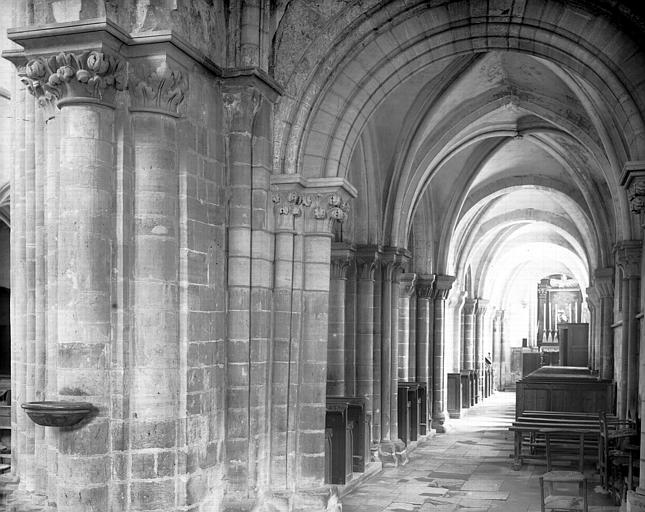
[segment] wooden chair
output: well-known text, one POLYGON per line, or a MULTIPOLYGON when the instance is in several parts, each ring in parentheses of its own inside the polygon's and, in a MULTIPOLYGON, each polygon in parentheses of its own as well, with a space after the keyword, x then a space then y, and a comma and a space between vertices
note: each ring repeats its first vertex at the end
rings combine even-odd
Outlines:
POLYGON ((598 466, 602 487, 611 492, 618 503, 625 491, 633 489, 633 465, 635 461, 632 450, 625 449, 625 445, 631 437, 637 434, 634 423, 628 420, 607 419, 606 412, 599 412, 600 429, 598 461, 598 466))

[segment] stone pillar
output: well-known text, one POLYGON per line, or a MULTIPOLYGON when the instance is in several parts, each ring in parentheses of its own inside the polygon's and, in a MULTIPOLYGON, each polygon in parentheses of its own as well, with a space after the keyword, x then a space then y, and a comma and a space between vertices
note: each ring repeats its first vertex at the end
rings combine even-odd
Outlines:
POLYGON ((467 370, 475 370, 474 338, 475 314, 477 303, 476 299, 466 298, 464 304, 462 311, 462 332, 463 346, 462 369, 467 370))
POLYGON ((600 364, 599 368, 601 378, 611 380, 614 376, 614 353, 613 332, 612 325, 614 321, 613 313, 614 293, 614 269, 610 267, 597 270, 594 275, 594 287, 599 303, 596 309, 596 323, 600 340, 598 351, 600 364))
POLYGON ((615 247, 617 265, 621 268, 624 277, 623 286, 623 333, 624 345, 627 349, 623 363, 623 370, 626 377, 626 397, 623 411, 618 411, 621 418, 636 418, 638 403, 638 368, 639 322, 637 318, 640 308, 640 271, 642 246, 641 241, 621 241, 615 247))
POLYGON ((432 366, 433 362, 430 358, 430 345, 432 337, 433 320, 432 302, 431 304, 434 279, 434 275, 422 274, 418 276, 416 294, 417 302, 416 315, 416 378, 418 382, 426 383, 428 396, 426 398, 428 409, 426 413, 429 419, 427 428, 430 429, 430 421, 432 413, 432 366))
POLYGON ((444 362, 445 338, 444 326, 445 310, 445 301, 456 277, 445 275, 436 275, 433 292, 434 325, 433 332, 433 401, 432 416, 433 426, 437 433, 444 433, 445 429, 444 425, 445 419, 445 395, 444 391, 445 387, 444 362))
POLYGON ((398 437, 398 417, 397 413, 398 395, 398 335, 399 331, 398 320, 399 314, 400 276, 402 269, 403 254, 398 248, 385 248, 382 259, 384 263, 382 274, 383 278, 381 312, 382 310, 381 377, 381 431, 382 439, 386 441, 396 441, 398 437))
POLYGON ((417 306, 416 293, 416 285, 411 293, 409 301, 409 308, 408 323, 409 327, 408 336, 408 379, 412 381, 416 381, 416 340, 417 342, 416 333, 416 310, 417 306))
POLYGON ((373 355, 374 335, 374 282, 379 254, 378 249, 374 247, 360 247, 357 251, 356 263, 357 267, 357 340, 356 363, 356 395, 366 398, 366 412, 372 416, 372 429, 371 436, 372 442, 379 442, 381 433, 375 431, 374 418, 374 383, 375 379, 373 355))
POLYGON ((328 335, 332 233, 333 223, 345 221, 348 209, 348 199, 356 195, 355 189, 345 182, 339 187, 337 181, 318 180, 312 183, 298 176, 274 176, 272 181, 278 213, 287 212, 281 230, 286 234, 290 221, 286 218, 294 218, 294 236, 292 249, 284 247, 285 253, 278 256, 282 261, 278 267, 284 270, 290 267, 291 276, 284 276, 281 284, 292 287, 289 300, 294 301, 291 310, 300 314, 291 318, 291 333, 280 333, 289 337, 281 359, 287 361, 273 379, 284 384, 274 386, 274 401, 284 403, 287 407, 284 423, 272 423, 272 439, 281 439, 282 446, 272 445, 272 464, 276 469, 284 467, 284 477, 277 475, 277 480, 285 485, 283 492, 296 491, 300 510, 318 510, 325 476, 325 462, 324 457, 328 335), (292 253, 293 266, 288 265, 286 254, 292 253), (275 397, 281 391, 286 393, 287 397, 275 397), (286 374, 286 383, 282 380, 286 374))
MULTIPOLYGON (((635 161, 626 163, 622 176, 620 184, 627 189, 627 194, 632 212, 638 215, 641 228, 645 228, 645 161, 635 161)), ((627 491, 627 512, 640 512, 645 511, 645 423, 641 421, 639 485, 635 491, 627 491)), ((639 411, 639 419, 645 417, 645 341, 640 334, 640 339, 638 368, 639 372, 638 383, 639 411)), ((642 313, 645 296, 645 292, 640 290, 640 298, 637 311, 642 313)), ((635 258, 630 258, 626 255, 621 258, 617 258, 618 265, 623 259, 623 265, 628 264, 630 259, 634 262, 635 258)), ((638 274, 640 277, 643 259, 641 255, 638 274)), ((629 268, 629 274, 633 274, 636 269, 629 268)), ((623 302, 623 312, 627 303, 623 302)), ((645 281, 640 279, 641 287, 645 281)), ((626 328, 624 320, 622 329, 626 328)), ((642 326, 636 332, 642 331, 642 326)), ((634 251, 622 251, 628 253, 634 251)))
POLYGON ((476 402, 482 401, 484 397, 485 365, 484 360, 484 336, 485 330, 484 326, 485 316, 489 300, 478 298, 477 301, 477 307, 475 317, 475 338, 474 342, 475 352, 474 356, 475 362, 475 368, 477 373, 478 379, 476 402))
POLYGON ((504 310, 495 310, 494 324, 493 355, 493 360, 496 389, 502 389, 502 372, 503 364, 502 366, 504 350, 503 349, 503 322, 504 310))
POLYGON ((177 103, 170 98, 179 90, 183 98, 188 86, 187 75, 163 56, 154 56, 131 61, 132 74, 129 82, 132 137, 134 151, 132 260, 131 297, 132 330, 131 361, 129 369, 130 396, 129 401, 130 414, 127 422, 129 455, 132 464, 130 489, 138 501, 147 493, 155 493, 171 507, 176 501, 176 489, 169 488, 177 473, 163 464, 176 460, 178 447, 182 446, 181 433, 183 412, 180 407, 182 382, 179 305, 179 279, 180 239, 177 117, 177 103), (151 472, 148 465, 157 463, 159 472, 151 472), (156 432, 155 441, 151 442, 148 432, 156 432), (150 94, 141 92, 146 87, 150 94))
POLYGON ((398 331, 398 366, 397 371, 398 379, 404 381, 410 380, 410 358, 411 352, 415 350, 413 343, 411 346, 410 325, 410 315, 411 297, 414 291, 416 278, 416 274, 412 273, 403 273, 400 277, 399 314, 398 331))
POLYGON ((330 280, 329 315, 329 325, 327 355, 327 396, 346 396, 345 375, 345 337, 346 321, 345 316, 347 279, 350 266, 354 258, 354 250, 343 243, 335 242, 332 246, 330 280))
POLYGON ((590 314, 589 328, 588 359, 588 366, 593 370, 600 372, 601 364, 600 346, 601 344, 601 327, 599 323, 601 317, 600 312, 600 301, 595 286, 591 286, 586 289, 587 301, 590 314))
POLYGON ((391 382, 394 378, 396 374, 392 375, 391 361, 393 344, 392 335, 392 282, 395 269, 395 264, 391 259, 384 255, 381 275, 382 279, 381 300, 381 334, 380 357, 380 411, 381 441, 391 441, 390 435, 391 421, 391 382))
POLYGON ((453 288, 450 293, 447 300, 447 318, 452 318, 451 333, 453 339, 452 348, 453 346, 452 357, 452 364, 451 368, 446 367, 446 372, 460 372, 463 368, 463 317, 462 312, 467 293, 465 291, 453 288))
POLYGON ((382 398, 381 393, 381 381, 382 377, 381 366, 381 350, 383 334, 382 313, 383 264, 381 260, 382 256, 379 248, 379 260, 376 267, 374 287, 374 318, 373 323, 374 327, 373 360, 373 391, 372 428, 375 435, 374 440, 379 443, 382 438, 381 420, 382 398))
POLYGON ((292 379, 296 379, 298 370, 292 364, 300 344, 300 330, 302 283, 302 273, 299 261, 302 259, 302 250, 296 235, 296 221, 302 214, 301 197, 294 191, 283 197, 275 192, 273 200, 276 204, 274 284, 273 348, 270 425, 275 426, 271 431, 271 487, 278 489, 288 487, 288 477, 293 477, 294 455, 293 444, 294 430, 290 423, 293 419, 289 411, 295 404, 295 395, 296 387, 292 383, 292 379), (284 428, 276 428, 282 424, 284 428))
MULTIPOLYGON (((92 402, 97 411, 92 421, 77 429, 61 429, 54 435, 58 451, 57 464, 58 477, 54 486, 32 490, 42 493, 50 492, 49 500, 56 502, 58 511, 74 511, 87 508, 109 509, 111 501, 108 478, 95 480, 94 475, 110 475, 112 470, 110 418, 112 413, 110 361, 115 334, 112 329, 112 253, 117 237, 112 208, 116 190, 115 165, 115 93, 125 85, 125 66, 122 59, 106 50, 80 53, 59 53, 53 57, 31 59, 23 73, 23 81, 31 92, 45 103, 55 101, 60 111, 56 125, 60 139, 58 176, 61 210, 57 203, 45 205, 44 216, 51 218, 50 208, 58 215, 58 234, 55 244, 58 280, 55 299, 56 303, 56 334, 47 343, 56 343, 56 396, 48 399, 92 402)), ((34 376, 27 375, 27 390, 35 384, 34 376)), ((53 355, 48 347, 40 356, 53 355)))
POLYGON ((228 494, 232 500, 247 498, 249 488, 255 488, 255 455, 258 441, 257 416, 263 414, 257 409, 264 407, 265 402, 257 395, 264 379, 266 363, 266 352, 258 347, 251 351, 252 308, 252 269, 254 262, 253 201, 254 173, 253 163, 254 121, 260 105, 261 95, 252 85, 231 83, 226 85, 223 92, 228 170, 228 182, 230 189, 228 235, 228 303, 226 352, 227 356, 226 439, 227 458, 232 461, 227 467, 228 494), (251 400, 251 396, 257 396, 257 400, 251 400))

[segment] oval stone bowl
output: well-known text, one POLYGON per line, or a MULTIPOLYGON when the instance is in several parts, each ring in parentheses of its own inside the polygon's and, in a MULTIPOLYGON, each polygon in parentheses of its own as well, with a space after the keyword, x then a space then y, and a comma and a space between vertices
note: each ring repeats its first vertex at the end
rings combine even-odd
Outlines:
POLYGON ((85 402, 57 401, 43 401, 39 402, 30 402, 21 404, 21 406, 32 420, 38 425, 50 427, 67 427, 77 424, 94 411, 94 407, 91 403, 85 402))

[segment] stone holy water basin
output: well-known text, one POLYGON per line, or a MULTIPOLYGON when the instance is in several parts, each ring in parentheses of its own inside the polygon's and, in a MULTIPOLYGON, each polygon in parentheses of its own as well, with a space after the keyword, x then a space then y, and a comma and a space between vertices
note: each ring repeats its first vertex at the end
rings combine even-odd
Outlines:
POLYGON ((53 427, 69 427, 77 424, 89 415, 95 411, 95 407, 90 403, 86 402, 56 401, 42 401, 38 402, 31 402, 20 404, 30 418, 35 423, 42 426, 53 427))

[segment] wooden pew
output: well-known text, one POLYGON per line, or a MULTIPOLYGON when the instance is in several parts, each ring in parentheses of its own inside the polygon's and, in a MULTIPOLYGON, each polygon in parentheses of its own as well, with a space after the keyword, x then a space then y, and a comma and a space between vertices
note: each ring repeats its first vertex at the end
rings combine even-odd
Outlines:
POLYGON ((521 415, 508 429, 514 433, 514 460, 513 469, 519 470, 524 459, 546 462, 545 454, 540 454, 542 448, 546 448, 547 441, 546 436, 552 432, 569 432, 569 440, 566 436, 558 438, 559 444, 576 444, 582 440, 584 450, 597 456, 598 442, 600 431, 598 417, 587 416, 572 418, 565 413, 560 417, 550 414, 542 417, 536 412, 528 416, 521 415), (527 444, 532 451, 528 454, 523 453, 524 439, 528 440, 527 444))

